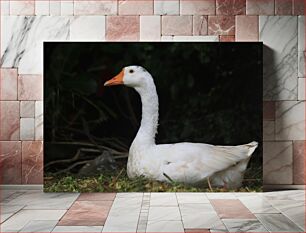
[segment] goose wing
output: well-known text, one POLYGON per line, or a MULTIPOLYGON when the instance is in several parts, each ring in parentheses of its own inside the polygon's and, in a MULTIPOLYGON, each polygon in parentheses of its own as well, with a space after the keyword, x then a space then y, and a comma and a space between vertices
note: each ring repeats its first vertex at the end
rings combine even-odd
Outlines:
POLYGON ((194 183, 202 180, 228 168, 248 158, 253 153, 257 146, 256 141, 248 144, 236 146, 215 146, 207 144, 195 143, 184 143, 160 145, 158 149, 159 150, 158 155, 163 156, 162 160, 161 175, 160 180, 165 180, 169 177, 174 180, 180 182, 194 183))

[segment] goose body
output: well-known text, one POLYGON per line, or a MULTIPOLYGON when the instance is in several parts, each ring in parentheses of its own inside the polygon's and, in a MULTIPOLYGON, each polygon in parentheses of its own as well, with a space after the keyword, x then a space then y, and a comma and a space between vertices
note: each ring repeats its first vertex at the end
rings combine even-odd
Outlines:
POLYGON ((157 132, 158 120, 158 97, 152 76, 143 68, 139 66, 130 66, 124 68, 117 76, 105 83, 105 86, 117 85, 122 84, 133 88, 140 94, 142 105, 142 115, 141 124, 137 134, 130 147, 127 167, 127 171, 129 178, 134 178, 139 176, 143 176, 150 179, 169 182, 170 180, 190 184, 200 184, 206 182, 208 177, 213 187, 218 187, 237 188, 241 186, 243 178, 249 159, 257 146, 257 142, 252 142, 248 144, 235 146, 218 146, 202 143, 192 143, 186 142, 171 144, 161 144, 157 145, 155 142, 155 136, 157 132))

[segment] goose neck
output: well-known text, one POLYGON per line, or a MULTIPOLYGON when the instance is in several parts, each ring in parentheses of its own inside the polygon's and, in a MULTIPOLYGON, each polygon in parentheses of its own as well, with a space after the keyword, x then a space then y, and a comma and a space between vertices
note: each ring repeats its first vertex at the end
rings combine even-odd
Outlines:
POLYGON ((155 136, 157 132, 158 120, 158 97, 155 86, 153 81, 152 79, 152 83, 148 83, 145 88, 143 87, 139 88, 135 88, 136 90, 139 94, 141 99, 142 107, 142 117, 140 127, 134 141, 136 144, 140 144, 144 146, 156 145, 155 144, 155 136))

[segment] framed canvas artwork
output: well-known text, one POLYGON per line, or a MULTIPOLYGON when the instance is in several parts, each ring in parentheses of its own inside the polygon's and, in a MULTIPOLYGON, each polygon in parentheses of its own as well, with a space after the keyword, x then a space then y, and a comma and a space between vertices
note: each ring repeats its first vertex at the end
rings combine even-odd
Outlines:
POLYGON ((262 191, 262 43, 165 42, 161 43, 149 42, 44 42, 44 190, 50 192, 142 192, 253 191, 262 191))

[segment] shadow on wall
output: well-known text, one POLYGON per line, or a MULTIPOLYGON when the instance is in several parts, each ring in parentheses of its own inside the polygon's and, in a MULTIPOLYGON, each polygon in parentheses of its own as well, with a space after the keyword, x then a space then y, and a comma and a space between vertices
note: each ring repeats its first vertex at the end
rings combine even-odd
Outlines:
POLYGON ((263 100, 266 101, 274 99, 279 99, 275 97, 277 97, 278 93, 274 93, 276 89, 277 91, 280 84, 279 80, 275 78, 275 68, 273 69, 270 68, 275 66, 270 64, 275 64, 275 59, 274 52, 272 49, 265 45, 263 45, 263 100))

